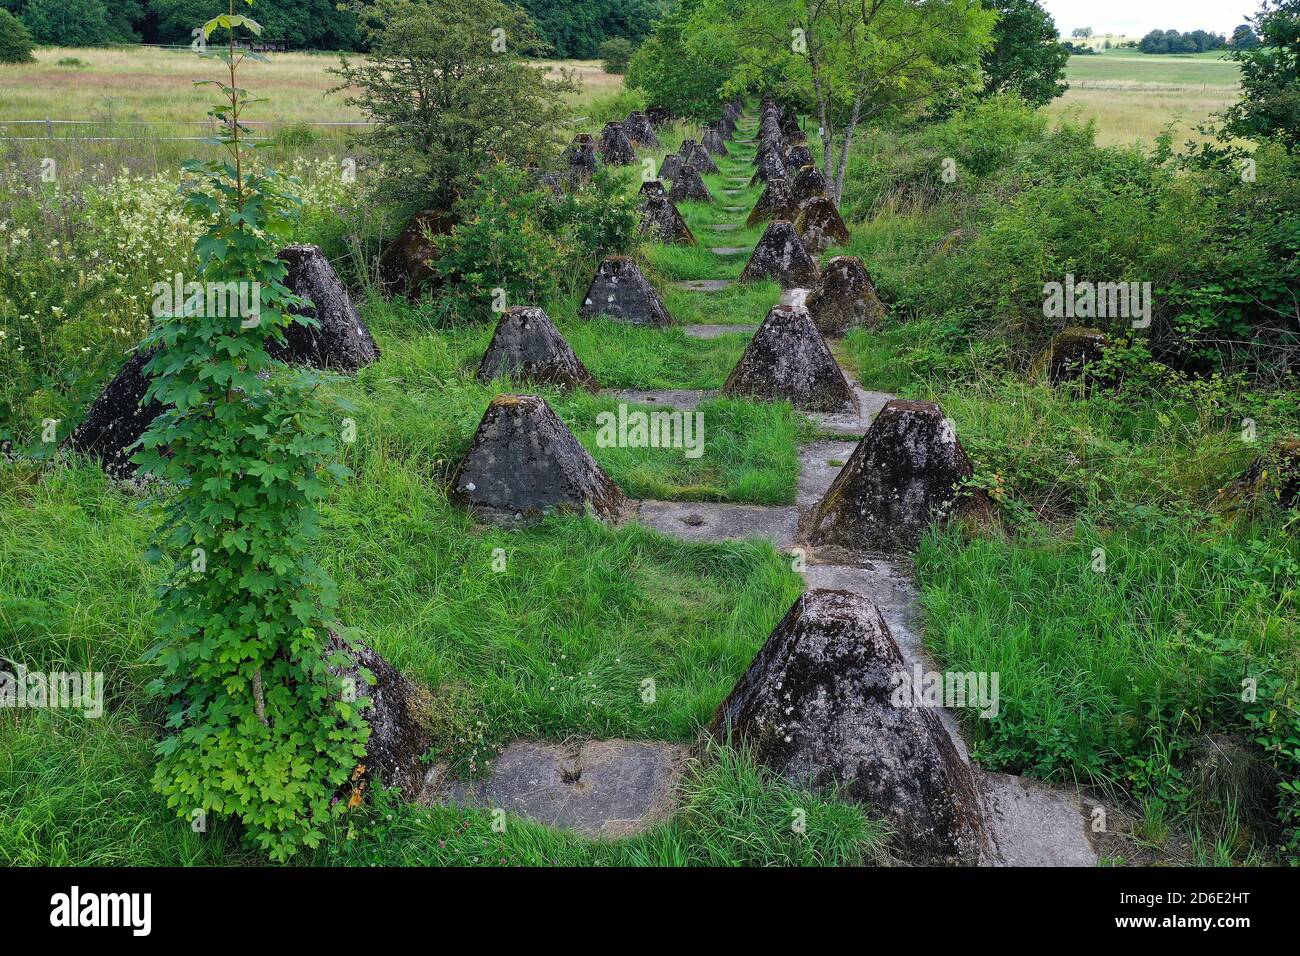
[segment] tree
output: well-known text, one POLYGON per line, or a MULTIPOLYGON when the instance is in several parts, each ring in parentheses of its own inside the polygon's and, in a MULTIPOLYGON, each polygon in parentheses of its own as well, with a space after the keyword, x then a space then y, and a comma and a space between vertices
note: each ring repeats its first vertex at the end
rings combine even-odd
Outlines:
POLYGON ((1256 48, 1248 49, 1234 47, 1228 57, 1241 64, 1242 98, 1227 111, 1225 128, 1232 135, 1251 140, 1277 139, 1290 154, 1300 148, 1300 0, 1266 0, 1252 23, 1260 42, 1256 48))
POLYGON ((223 157, 186 166, 201 183, 186 198, 185 213, 205 227, 193 250, 203 283, 247 290, 242 309, 207 308, 202 294, 161 314, 145 345, 151 349, 149 397, 166 408, 142 439, 136 462, 175 491, 151 557, 172 556, 171 572, 160 588, 159 643, 155 653, 161 673, 151 688, 165 703, 167 732, 159 743, 154 784, 181 818, 194 821, 199 813, 218 813, 241 818, 254 841, 278 861, 320 841, 325 825, 344 809, 333 797, 364 757, 368 731, 355 698, 329 671, 347 664, 346 655, 330 648, 335 586, 309 553, 319 525, 318 506, 332 479, 343 480, 347 470, 335 461, 334 429, 321 394, 322 376, 307 369, 277 368, 267 349, 268 337, 280 343, 289 324, 316 324, 293 313, 303 302, 283 284, 288 270, 276 255, 291 233, 298 203, 284 179, 258 167, 242 121, 253 96, 239 86, 238 67, 249 57, 233 46, 239 33, 261 34, 258 23, 235 12, 230 0, 227 13, 203 24, 204 37, 226 30, 228 43, 205 53, 225 63, 224 79, 201 81, 220 90, 220 100, 208 114, 220 123, 223 157))
POLYGON ((999 19, 993 30, 994 45, 983 57, 983 67, 986 75, 984 95, 990 96, 1009 91, 1016 93, 1032 105, 1040 106, 1063 94, 1069 86, 1062 79, 1070 53, 1059 44, 1059 35, 1052 18, 1036 0, 984 0, 985 7, 998 11, 999 19))
MULTIPOLYGON (((289 40, 294 47, 310 49, 355 49, 358 44, 357 24, 352 9, 333 0, 278 0, 273 7, 260 15, 264 38, 289 40)), ((204 19, 204 12, 210 8, 210 0, 149 0, 149 7, 158 24, 158 38, 165 43, 190 43, 193 24, 204 19)))
POLYGON ((1083 27, 1081 28, 1076 28, 1071 31, 1071 37, 1078 39, 1087 39, 1093 37, 1093 29, 1089 27, 1083 27))
POLYGON ((452 0, 379 0, 372 6, 353 6, 371 51, 363 61, 344 56, 335 70, 350 104, 358 106, 377 124, 360 142, 384 177, 378 194, 414 209, 431 207, 446 210, 472 183, 476 173, 495 158, 522 168, 546 163, 557 153, 567 109, 561 97, 573 88, 567 76, 556 80, 523 59, 542 45, 530 20, 521 9, 500 0, 478 0, 468 5, 452 0))
POLYGON ((115 38, 109 23, 108 10, 104 0, 27 0, 22 17, 36 43, 65 46, 97 46, 112 42, 115 38))
POLYGON ((562 58, 590 58, 596 56, 602 42, 618 36, 634 43, 642 39, 650 30, 653 12, 647 0, 521 0, 521 4, 534 22, 541 37, 549 45, 552 55, 562 58))
POLYGON ((1252 27, 1248 22, 1240 25, 1234 29, 1230 42, 1232 47, 1239 50, 1254 50, 1259 44, 1259 40, 1252 27))
POLYGON ((606 73, 617 75, 625 74, 633 52, 632 44, 627 40, 621 37, 616 37, 605 41, 600 47, 600 56, 603 63, 603 68, 606 73))
POLYGON ((736 65, 729 30, 711 22, 707 12, 715 0, 682 0, 678 5, 655 24, 654 32, 642 43, 630 61, 626 81, 628 85, 645 91, 650 104, 668 108, 676 115, 709 118, 723 100, 723 89, 736 65))
POLYGON ((864 123, 876 123, 948 104, 983 87, 981 57, 991 45, 996 15, 978 0, 821 0, 714 0, 716 6, 703 8, 701 30, 709 24, 732 31, 737 38, 731 88, 760 88, 811 104, 822 132, 823 167, 833 200, 841 198, 854 136, 864 123))
POLYGON ((34 42, 24 23, 7 10, 0 10, 0 64, 19 64, 35 62, 32 53, 34 42))

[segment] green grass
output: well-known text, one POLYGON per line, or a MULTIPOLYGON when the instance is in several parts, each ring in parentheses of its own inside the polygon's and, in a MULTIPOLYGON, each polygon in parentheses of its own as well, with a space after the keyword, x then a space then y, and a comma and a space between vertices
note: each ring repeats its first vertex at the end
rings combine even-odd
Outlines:
MULTIPOLYGON (((504 833, 495 832, 488 812, 414 807, 385 794, 330 831, 320 849, 302 854, 300 864, 320 866, 823 866, 856 865, 880 860, 884 831, 858 809, 795 790, 729 749, 713 748, 706 763, 693 765, 683 785, 681 809, 672 819, 640 835, 619 841, 592 841, 510 817, 504 833), (791 826, 796 810, 803 811, 807 831, 797 834, 791 826)), ((202 834, 167 812, 147 785, 153 762, 153 728, 116 717, 96 722, 36 712, 20 719, 0 715, 0 806, 0 863, 8 865, 258 866, 263 861, 240 844, 234 826, 215 819, 202 834)))
MULTIPOLYGON (((371 300, 362 309, 383 353, 380 361, 330 387, 348 401, 359 439, 343 453, 355 476, 324 507, 319 558, 339 585, 339 618, 444 704, 433 755, 461 767, 480 766, 497 747, 517 738, 622 737, 693 741, 804 585, 768 542, 691 546, 632 523, 616 528, 582 517, 555 517, 527 530, 482 529, 447 501, 446 485, 493 394, 526 386, 474 378, 491 326, 436 330, 420 305, 371 300), (656 703, 643 704, 639 690, 647 677, 656 682, 656 703)), ((83 464, 38 473, 10 467, 0 485, 0 644, 7 658, 47 670, 101 670, 107 673, 107 716, 99 722, 44 712, 0 715, 0 863, 160 864, 258 864, 227 822, 199 835, 164 809, 149 786, 160 706, 143 692, 155 671, 148 659, 157 571, 142 561, 166 495, 134 496, 83 464)), ((321 864, 554 864, 630 865, 857 864, 875 855, 882 831, 856 808, 796 792, 725 748, 717 748, 688 776, 681 810, 671 821, 631 840, 598 844, 516 819, 498 836, 481 812, 383 803, 343 822, 322 848, 302 860, 321 864), (797 835, 790 826, 794 809, 807 810, 808 832, 797 835)), ((703 402, 704 455, 690 460, 679 450, 599 448, 595 416, 618 406, 615 396, 542 389, 542 395, 625 491, 633 497, 791 503, 798 474, 797 443, 813 432, 787 405, 718 399, 703 402)), ((605 388, 720 388, 744 347, 743 337, 694 340, 677 328, 653 329, 577 319, 578 293, 542 304, 605 388)), ((681 322, 757 323, 780 292, 771 282, 695 295, 668 286, 669 257, 651 250, 648 270, 681 322)), ((698 249, 687 277, 715 276, 722 260, 698 249)), ((715 210, 698 210, 700 224, 721 221, 715 210)))

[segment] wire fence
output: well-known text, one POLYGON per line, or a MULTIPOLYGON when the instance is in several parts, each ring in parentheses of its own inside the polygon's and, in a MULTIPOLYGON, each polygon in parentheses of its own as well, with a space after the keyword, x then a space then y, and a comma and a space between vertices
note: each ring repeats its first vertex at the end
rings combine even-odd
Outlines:
MULTIPOLYGON (((70 132, 76 129, 91 127, 104 131, 118 131, 125 127, 140 131, 145 136, 150 128, 173 131, 179 127, 198 127, 205 132, 200 135, 161 135, 148 137, 158 141, 192 141, 201 142, 211 138, 220 128, 217 124, 136 120, 76 120, 47 118, 42 119, 0 120, 0 140, 34 142, 40 141, 95 142, 130 141, 140 136, 75 135, 70 132), (24 135, 13 135, 9 127, 18 127, 17 132, 24 135)), ((377 125, 370 121, 318 121, 263 120, 243 122, 247 127, 271 130, 289 127, 336 128, 340 129, 369 127, 377 125)))

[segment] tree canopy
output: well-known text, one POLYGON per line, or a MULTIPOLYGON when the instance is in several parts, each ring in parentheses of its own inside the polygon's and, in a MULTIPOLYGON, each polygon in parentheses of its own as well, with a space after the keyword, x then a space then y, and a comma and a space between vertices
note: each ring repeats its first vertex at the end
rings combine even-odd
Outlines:
POLYGON ((1242 76, 1242 98, 1227 113, 1227 129, 1232 135, 1253 140, 1276 139, 1291 153, 1300 148, 1300 0, 1265 0, 1253 23, 1260 42, 1254 47, 1234 47, 1228 56, 1240 63, 1242 76))
POLYGON ((1012 91, 1034 106, 1043 105, 1064 93, 1068 87, 1062 80, 1070 52, 1061 45, 1058 31, 1052 18, 1036 0, 984 0, 985 6, 996 11, 1000 17, 993 30, 994 45, 983 56, 986 96, 1012 91))
MULTIPOLYGON (((193 27, 224 7, 218 0, 0 0, 0 6, 18 15, 39 43, 73 46, 145 41, 169 44, 189 44, 193 27)), ((634 44, 644 37, 664 0, 516 0, 531 17, 545 45, 546 55, 567 58, 596 58, 601 42, 618 36, 634 44)), ((332 0, 279 0, 259 12, 266 39, 286 40, 297 49, 357 50, 364 47, 365 33, 359 29, 352 5, 332 0)), ((364 6, 374 6, 374 0, 365 0, 364 6)))

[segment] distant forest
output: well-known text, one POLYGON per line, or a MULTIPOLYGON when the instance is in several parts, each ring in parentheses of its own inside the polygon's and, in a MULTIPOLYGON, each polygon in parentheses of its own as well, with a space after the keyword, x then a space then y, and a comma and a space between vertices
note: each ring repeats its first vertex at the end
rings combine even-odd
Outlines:
MULTIPOLYGON (((225 8, 223 0, 0 0, 0 6, 20 16, 38 43, 50 45, 85 46, 140 42, 168 44, 189 44, 193 28, 225 8)), ((667 0, 518 0, 552 48, 550 55, 559 58, 596 58, 601 42, 619 36, 637 44, 647 33, 667 0)), ((354 14, 335 0, 261 0, 251 13, 264 26, 266 39, 287 40, 293 49, 356 50, 363 47, 354 14)))

